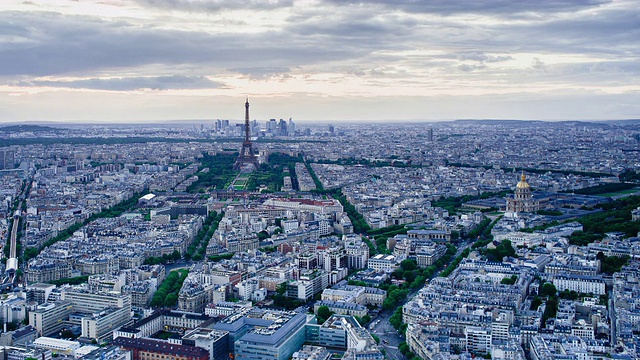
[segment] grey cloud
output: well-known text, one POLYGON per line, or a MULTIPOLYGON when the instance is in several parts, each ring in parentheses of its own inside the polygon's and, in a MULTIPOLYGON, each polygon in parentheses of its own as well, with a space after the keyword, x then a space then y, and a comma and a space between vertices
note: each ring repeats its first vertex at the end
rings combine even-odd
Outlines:
POLYGON ((364 5, 371 4, 381 5, 414 13, 433 13, 447 15, 459 13, 514 14, 531 12, 538 13, 561 12, 567 12, 597 6, 611 2, 611 0, 496 0, 430 0, 426 1, 406 0, 327 0, 328 2, 336 4, 343 4, 347 3, 364 5))
POLYGON ((619 61, 589 62, 573 64, 544 64, 537 68, 535 67, 536 61, 535 59, 532 71, 529 75, 528 81, 548 84, 551 83, 557 83, 561 84, 569 82, 573 84, 587 85, 596 83, 600 86, 604 87, 609 85, 618 86, 622 84, 637 84, 640 79, 640 64, 636 61, 619 61))
POLYGON ((369 19, 358 19, 350 17, 342 17, 340 18, 323 18, 296 24, 292 30, 302 35, 328 35, 337 36, 343 38, 372 37, 370 38, 378 37, 405 36, 410 29, 417 23, 410 19, 394 19, 384 20, 368 18, 369 19))
MULTIPOLYGON (((345 10, 337 6, 319 6, 321 7, 304 8, 296 7, 294 13, 288 17, 286 29, 294 33, 305 36, 334 36, 341 38, 358 38, 367 37, 376 43, 380 37, 401 36, 410 36, 412 31, 418 25, 424 25, 424 21, 420 22, 414 17, 403 14, 395 14, 387 12, 381 12, 377 9, 372 7, 351 7, 345 10)), ((320 40, 326 40, 326 37, 320 40)))
POLYGON ((457 57, 458 60, 469 60, 481 62, 485 61, 489 58, 486 54, 482 53, 478 53, 474 52, 475 53, 469 53, 459 54, 457 57))
POLYGON ((134 0, 139 4, 146 7, 151 7, 174 10, 193 12, 215 12, 226 9, 261 9, 265 10, 293 6, 293 0, 247 0, 239 1, 217 0, 134 0))
MULTIPOLYGON (((633 6, 604 7, 593 14, 586 12, 580 16, 539 16, 536 20, 502 23, 464 21, 457 18, 403 13, 381 13, 378 6, 352 6, 346 11, 337 5, 312 8, 295 7, 285 26, 261 33, 232 33, 214 34, 201 31, 181 31, 134 24, 124 21, 104 21, 96 18, 39 12, 0 12, 0 32, 5 36, 0 39, 0 76, 11 78, 17 75, 41 76, 67 74, 86 77, 96 77, 96 70, 114 74, 120 69, 133 69, 149 66, 172 69, 197 68, 200 75, 225 69, 257 79, 286 76, 290 70, 302 68, 306 71, 326 72, 330 68, 357 75, 368 74, 366 70, 389 64, 398 64, 418 68, 443 66, 478 65, 511 60, 509 53, 567 54, 572 53, 585 54, 598 53, 609 59, 637 57, 640 50, 640 10, 633 6), (442 49, 442 55, 422 55, 422 49, 442 49), (406 57, 403 50, 419 50, 406 57)), ((577 9, 594 2, 542 1, 547 9, 575 4, 577 9)), ((533 8, 538 2, 508 1, 533 8)), ((465 2, 472 7, 478 6, 475 1, 465 2)), ((407 5, 409 1, 401 0, 399 5, 407 5)), ((375 0, 369 3, 386 3, 375 0)))
POLYGON ((489 56, 488 59, 485 60, 485 62, 493 63, 498 62, 508 61, 513 59, 513 57, 509 56, 489 56))
POLYGON ((288 73, 291 70, 287 67, 246 67, 242 68, 232 68, 228 70, 239 73, 250 77, 254 79, 265 79, 275 77, 288 77, 288 73))
POLYGON ((366 72, 365 71, 361 69, 350 68, 348 69, 342 69, 339 71, 344 71, 346 74, 355 76, 360 77, 366 76, 366 72))
POLYGON ((477 49, 476 51, 453 52, 435 57, 465 61, 494 62, 510 60, 499 55, 492 59, 488 54, 494 53, 499 54, 506 52, 513 53, 568 54, 595 55, 611 58, 628 57, 637 58, 640 53, 640 14, 640 8, 631 3, 624 3, 619 6, 605 7, 593 12, 585 12, 577 16, 556 15, 552 16, 542 16, 534 20, 520 21, 516 23, 505 23, 501 22, 482 24, 470 22, 464 23, 453 18, 444 18, 442 29, 424 33, 424 41, 433 46, 440 46, 452 49, 477 49), (448 36, 449 32, 456 37, 448 36))
POLYGON ((477 70, 486 68, 486 66, 484 65, 471 65, 463 64, 458 66, 458 70, 465 72, 471 72, 477 70))
POLYGON ((170 30, 135 26, 124 21, 110 22, 88 17, 64 16, 54 13, 35 13, 5 12, 0 14, 0 22, 8 33, 14 33, 18 40, 10 42, 0 43, 0 75, 32 75, 39 76, 59 74, 78 74, 91 73, 96 70, 125 68, 155 64, 167 66, 187 65, 210 66, 221 68, 245 68, 261 62, 266 67, 284 67, 313 64, 328 61, 362 56, 370 52, 376 43, 340 43, 335 38, 318 44, 289 29, 256 34, 211 34, 203 32, 170 30))
POLYGON ((494 56, 488 55, 484 53, 474 52, 469 53, 464 53, 457 55, 457 59, 463 61, 467 60, 481 62, 491 62, 489 63, 508 61, 514 59, 510 56, 494 56))
MULTIPOLYGON (((303 11, 299 14, 288 19, 288 24, 283 30, 288 33, 294 34, 304 42, 328 49, 346 47, 351 50, 360 49, 349 59, 355 59, 363 55, 367 55, 367 60, 377 57, 382 49, 391 62, 394 51, 398 51, 411 49, 416 43, 424 41, 421 37, 423 31, 415 27, 420 23, 415 19, 408 16, 399 16, 391 14, 380 14, 369 8, 363 9, 353 9, 347 12, 337 12, 333 9, 325 9, 310 11, 303 11)), ((399 57, 394 60, 403 60, 399 57)))
POLYGON ((590 54, 604 54, 618 56, 633 56, 637 57, 640 52, 640 8, 631 4, 626 7, 617 7, 578 17, 563 18, 559 17, 544 21, 528 22, 512 25, 500 25, 495 28, 496 37, 492 41, 499 46, 511 46, 518 50, 537 52, 556 52, 590 54))
POLYGON ((534 57, 532 61, 532 65, 531 66, 535 69, 541 70, 544 69, 545 65, 538 57, 534 57))
POLYGON ((196 89, 219 88, 225 85, 222 83, 213 81, 203 76, 185 76, 176 75, 172 76, 142 77, 99 78, 68 81, 56 81, 40 80, 25 82, 25 81, 17 83, 18 86, 40 86, 70 88, 85 89, 91 89, 117 91, 127 91, 145 89, 161 90, 178 89, 196 89))

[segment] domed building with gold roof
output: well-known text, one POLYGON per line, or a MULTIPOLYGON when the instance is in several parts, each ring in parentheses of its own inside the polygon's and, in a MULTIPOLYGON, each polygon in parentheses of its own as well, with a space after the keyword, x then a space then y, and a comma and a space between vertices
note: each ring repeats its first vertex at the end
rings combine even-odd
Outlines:
POLYGON ((511 213, 528 212, 535 212, 540 210, 540 204, 538 200, 534 199, 530 186, 526 179, 524 172, 522 172, 521 181, 517 183, 515 193, 512 197, 507 197, 506 211, 511 213))

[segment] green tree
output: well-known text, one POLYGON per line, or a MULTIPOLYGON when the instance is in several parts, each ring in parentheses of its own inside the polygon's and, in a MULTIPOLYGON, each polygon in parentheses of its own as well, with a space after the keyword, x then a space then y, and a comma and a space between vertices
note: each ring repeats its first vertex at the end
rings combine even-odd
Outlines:
POLYGON ((402 307, 398 307, 394 312, 390 318, 389 321, 392 326, 397 330, 399 330, 403 322, 402 321, 402 307))
POLYGON ((270 236, 268 232, 264 230, 263 230, 257 233, 257 235, 259 240, 262 241, 269 238, 270 236))
POLYGON ((176 306, 178 295, 184 281, 188 275, 188 270, 177 270, 171 271, 159 287, 153 297, 150 305, 154 307, 165 306, 176 306))
POLYGON ((203 157, 200 161, 202 165, 197 174, 198 180, 191 184, 187 189, 188 192, 193 193, 199 192, 199 189, 212 187, 218 189, 223 189, 230 183, 237 173, 233 168, 238 153, 209 155, 205 152, 203 157), (204 171, 205 167, 209 169, 209 171, 204 171))
POLYGON ((398 347, 398 348, 402 354, 408 354, 410 351, 410 349, 407 343, 406 342, 402 342, 398 347))
POLYGON ((87 274, 86 276, 82 276, 70 278, 66 278, 50 281, 48 282, 50 283, 59 286, 65 284, 77 285, 79 284, 86 283, 88 280, 89 276, 87 274))
POLYGON ((174 250, 172 254, 171 255, 171 259, 175 261, 180 259, 181 257, 181 255, 179 251, 178 250, 174 250))
POLYGON ((576 291, 565 289, 558 294, 560 298, 570 300, 576 300, 579 296, 579 295, 576 291))
POLYGON ((546 282, 541 286, 540 291, 540 295, 543 296, 548 296, 546 297, 554 296, 558 293, 557 292, 556 286, 549 282, 546 282))
POLYGON ((426 277, 422 275, 420 275, 415 278, 415 280, 411 283, 410 288, 413 289, 417 289, 422 287, 426 282, 426 277))
POLYGON ((620 257, 612 256, 605 256, 600 251, 597 257, 601 262, 601 271, 612 276, 615 272, 619 272, 623 266, 627 264, 630 259, 630 257, 626 255, 620 257), (602 254, 602 256, 599 255, 602 254))
POLYGON ((354 316, 356 320, 357 320, 360 325, 364 327, 371 319, 372 318, 368 315, 366 315, 362 317, 356 316, 354 316))
POLYGON ((288 283, 286 282, 282 282, 284 283, 279 284, 276 291, 279 295, 285 295, 287 291, 288 283))
POLYGON ((502 262, 504 257, 515 257, 516 255, 515 249, 512 246, 511 241, 507 240, 503 240, 496 248, 492 249, 484 249, 485 254, 490 261, 502 262))
POLYGON ((544 327, 544 325, 548 319, 553 318, 555 318, 557 315, 558 301, 556 297, 552 297, 547 300, 545 308, 543 315, 542 323, 544 327))
POLYGON ((172 292, 173 293, 168 294, 165 299, 164 302, 164 306, 167 307, 172 307, 176 305, 178 301, 178 296, 177 294, 172 292))
POLYGON ((414 272, 410 271, 405 271, 404 274, 404 278, 409 284, 413 282, 416 278, 417 276, 414 272))
POLYGON ((317 314, 318 323, 321 324, 325 322, 330 316, 334 314, 327 306, 320 306, 317 311, 316 316, 317 314))
POLYGON ((164 290, 158 289, 154 295, 150 304, 152 307, 156 307, 161 306, 164 304, 164 300, 166 297, 166 293, 164 290))
POLYGON ((32 258, 36 257, 38 254, 39 253, 38 248, 34 247, 27 247, 24 252, 24 256, 27 261, 32 258))
POLYGON ((227 259, 231 259, 234 255, 236 253, 229 253, 225 254, 209 256, 208 259, 213 262, 218 262, 224 259, 229 260, 227 259))
POLYGON ((389 289, 387 298, 384 301, 382 307, 387 310, 392 309, 396 307, 404 301, 408 294, 408 290, 402 289, 397 289, 390 290, 393 288, 393 284, 389 289))
POLYGON ((417 264, 416 261, 409 259, 405 259, 407 260, 403 260, 400 265, 403 270, 407 271, 411 271, 416 269, 417 268, 417 264))
POLYGON ((576 231, 570 235, 568 239, 569 239, 570 244, 575 245, 582 246, 587 245, 592 242, 602 239, 604 235, 597 233, 588 233, 581 231, 576 231))
POLYGON ((348 283, 349 285, 356 286, 361 286, 365 287, 368 285, 363 281, 357 280, 359 281, 353 280, 349 280, 348 283))
POLYGON ((538 297, 536 296, 532 302, 530 308, 530 310, 537 310, 540 305, 542 305, 542 300, 538 297))
POLYGON ((392 277, 396 279, 401 280, 404 278, 404 271, 402 268, 398 268, 391 273, 392 277))

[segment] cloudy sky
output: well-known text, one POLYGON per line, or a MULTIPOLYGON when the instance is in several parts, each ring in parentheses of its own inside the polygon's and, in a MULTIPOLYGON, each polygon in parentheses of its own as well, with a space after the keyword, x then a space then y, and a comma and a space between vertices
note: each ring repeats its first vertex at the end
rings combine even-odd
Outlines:
POLYGON ((0 122, 37 120, 123 122, 180 119, 243 119, 244 97, 249 95, 253 119, 290 118, 297 120, 446 120, 464 118, 574 120, 640 118, 640 3, 634 0, 240 0, 4 0, 0 1, 0 122))

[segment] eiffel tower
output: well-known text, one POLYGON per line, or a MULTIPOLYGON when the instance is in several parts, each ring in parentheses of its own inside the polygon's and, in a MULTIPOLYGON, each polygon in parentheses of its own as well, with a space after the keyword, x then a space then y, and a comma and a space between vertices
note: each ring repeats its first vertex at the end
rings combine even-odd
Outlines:
POLYGON ((241 151, 238 157, 234 166, 234 170, 249 170, 251 171, 258 168, 258 161, 253 149, 252 143, 250 137, 249 109, 248 96, 245 105, 245 138, 243 142, 241 151))

